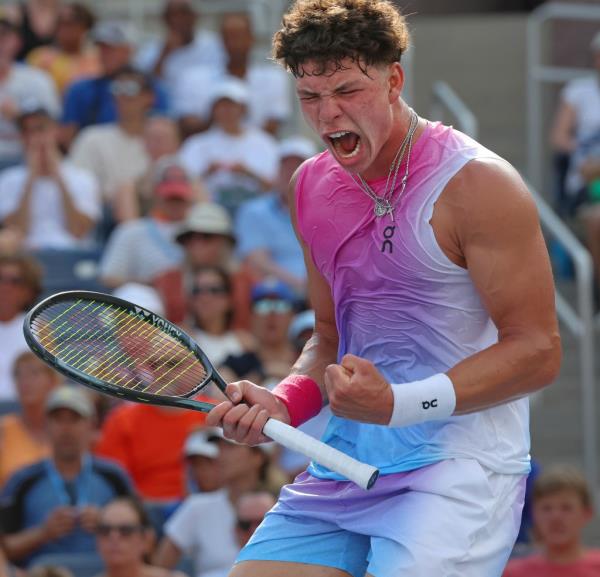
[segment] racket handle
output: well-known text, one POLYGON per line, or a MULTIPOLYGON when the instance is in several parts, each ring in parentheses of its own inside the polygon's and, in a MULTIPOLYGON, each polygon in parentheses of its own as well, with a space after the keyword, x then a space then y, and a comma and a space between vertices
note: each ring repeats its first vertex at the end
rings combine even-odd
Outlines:
POLYGON ((361 462, 330 446, 276 419, 269 419, 262 430, 264 434, 285 447, 303 454, 322 465, 342 475, 364 489, 370 489, 378 478, 379 472, 377 468, 361 462))

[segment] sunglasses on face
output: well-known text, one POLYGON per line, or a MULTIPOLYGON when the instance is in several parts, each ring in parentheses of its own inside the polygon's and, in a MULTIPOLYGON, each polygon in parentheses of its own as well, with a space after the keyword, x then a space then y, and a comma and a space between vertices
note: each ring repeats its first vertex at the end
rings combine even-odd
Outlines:
POLYGON ((117 524, 113 525, 107 524, 99 524, 96 529, 96 534, 101 537, 106 537, 110 535, 113 531, 117 533, 120 537, 129 537, 137 533, 141 532, 143 528, 139 525, 135 524, 117 524))
POLYGON ((127 96, 131 97, 139 95, 142 91, 142 88, 140 84, 134 80, 115 80, 110 85, 110 91, 113 96, 127 96))
POLYGON ((206 295, 212 295, 214 296, 227 294, 227 289, 223 286, 216 285, 210 286, 203 286, 197 285, 193 287, 191 292, 193 296, 206 295))
POLYGON ((292 303, 279 299, 263 299, 254 303, 253 310, 257 315, 267 315, 271 313, 285 314, 292 311, 292 303))
POLYGON ((20 286, 25 284, 25 279, 19 276, 7 275, 0 275, 0 283, 3 284, 9 284, 15 286, 20 286))

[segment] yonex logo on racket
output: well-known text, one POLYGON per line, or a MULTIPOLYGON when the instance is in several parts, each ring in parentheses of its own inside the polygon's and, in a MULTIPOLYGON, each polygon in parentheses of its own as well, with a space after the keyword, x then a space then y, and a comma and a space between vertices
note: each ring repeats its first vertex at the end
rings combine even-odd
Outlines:
POLYGON ((431 408, 437 408, 438 406, 438 401, 437 399, 433 399, 430 401, 424 401, 422 402, 422 406, 424 410, 427 410, 431 408))
POLYGON ((149 320, 153 325, 170 334, 176 337, 181 337, 181 331, 176 327, 164 319, 157 315, 140 307, 135 306, 135 312, 131 311, 129 313, 133 315, 143 319, 144 320, 149 320))

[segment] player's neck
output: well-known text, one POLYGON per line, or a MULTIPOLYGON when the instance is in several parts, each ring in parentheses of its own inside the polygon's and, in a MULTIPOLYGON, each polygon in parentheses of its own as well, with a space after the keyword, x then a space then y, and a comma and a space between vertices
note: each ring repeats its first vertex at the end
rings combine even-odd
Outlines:
POLYGON ((564 564, 569 563, 573 563, 580 560, 585 555, 585 549, 579 540, 562 546, 552 547, 545 548, 545 556, 547 560, 556 563, 564 564))
MULTIPOLYGON (((375 160, 361 176, 367 180, 375 180, 387 177, 390 169, 396 155, 410 128, 412 113, 410 107, 401 101, 395 110, 392 128, 390 136, 381 149, 375 160)), ((422 129, 418 126, 413 138, 413 145, 422 130, 422 129)))

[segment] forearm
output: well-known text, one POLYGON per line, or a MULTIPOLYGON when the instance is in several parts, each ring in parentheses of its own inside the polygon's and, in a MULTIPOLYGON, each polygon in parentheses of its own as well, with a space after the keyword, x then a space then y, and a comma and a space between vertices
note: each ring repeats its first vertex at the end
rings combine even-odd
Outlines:
POLYGON ((56 177, 56 183, 60 191, 64 209, 67 229, 75 237, 80 238, 86 235, 90 230, 95 222, 83 213, 79 211, 76 207, 64 181, 60 175, 56 177))
POLYGON ((504 403, 527 395, 549 384, 556 378, 560 365, 561 350, 558 333, 540 333, 536 335, 529 333, 512 335, 501 339, 498 343, 460 362, 446 373, 454 385, 456 397, 456 405, 455 414, 466 414, 504 403))
POLYGON ((328 399, 324 383, 325 370, 327 366, 337 361, 338 340, 337 335, 330 335, 315 332, 306 344, 301 354, 291 369, 291 374, 305 375, 314 380, 319 385, 324 402, 328 399))
POLYGON ((3 541, 4 548, 7 558, 11 561, 16 562, 26 557, 47 543, 49 539, 44 526, 40 525, 14 534, 8 534, 4 536, 3 541))

